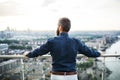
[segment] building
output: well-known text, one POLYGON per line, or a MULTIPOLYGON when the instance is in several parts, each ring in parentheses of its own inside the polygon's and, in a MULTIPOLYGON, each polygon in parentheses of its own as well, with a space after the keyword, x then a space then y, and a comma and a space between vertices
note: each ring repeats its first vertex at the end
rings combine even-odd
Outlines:
POLYGON ((0 44, 0 54, 4 54, 7 53, 8 49, 8 44, 0 44))

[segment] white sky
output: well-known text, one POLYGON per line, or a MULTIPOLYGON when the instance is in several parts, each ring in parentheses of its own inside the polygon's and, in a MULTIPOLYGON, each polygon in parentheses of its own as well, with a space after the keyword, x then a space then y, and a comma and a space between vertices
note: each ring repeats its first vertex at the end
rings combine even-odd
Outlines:
POLYGON ((27 30, 28 28, 32 30, 56 30, 57 24, 58 19, 62 17, 67 17, 71 19, 72 28, 71 30, 111 30, 120 30, 120 0, 0 0, 0 31, 3 30, 5 30, 7 26, 14 28, 18 30, 27 30))

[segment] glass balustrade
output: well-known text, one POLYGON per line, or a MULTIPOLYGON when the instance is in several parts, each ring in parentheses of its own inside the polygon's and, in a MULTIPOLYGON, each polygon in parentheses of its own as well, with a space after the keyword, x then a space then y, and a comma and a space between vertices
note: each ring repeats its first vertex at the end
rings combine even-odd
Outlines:
MULTIPOLYGON (((8 59, 0 62, 0 80, 50 80, 50 75, 51 67, 51 57, 49 55, 41 56, 43 57, 31 58, 24 58, 24 56, 20 55, 0 55, 0 59, 5 60, 3 59, 8 59)), ((120 55, 116 54, 107 54, 102 57, 96 58, 88 58, 82 55, 78 55, 77 58, 77 68, 78 76, 78 80, 110 80, 118 80, 119 78, 120 70, 119 72, 120 62, 120 58, 119 60, 120 55)))

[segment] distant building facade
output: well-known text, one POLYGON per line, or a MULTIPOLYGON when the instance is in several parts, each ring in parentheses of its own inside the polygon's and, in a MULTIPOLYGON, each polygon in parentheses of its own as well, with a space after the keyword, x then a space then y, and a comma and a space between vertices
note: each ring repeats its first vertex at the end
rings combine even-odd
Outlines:
POLYGON ((8 28, 6 30, 2 31, 0 31, 0 37, 1 39, 12 38, 13 36, 13 31, 8 28))
POLYGON ((4 54, 7 53, 8 49, 8 44, 0 44, 0 54, 4 54))

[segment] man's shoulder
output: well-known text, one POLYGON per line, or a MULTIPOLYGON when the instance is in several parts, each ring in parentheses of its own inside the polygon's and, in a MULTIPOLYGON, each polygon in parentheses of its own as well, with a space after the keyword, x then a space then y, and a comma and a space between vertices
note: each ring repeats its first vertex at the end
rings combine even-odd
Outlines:
POLYGON ((80 39, 72 38, 72 40, 73 40, 78 44, 83 44, 83 43, 80 39))
POLYGON ((55 39, 53 38, 49 38, 48 41, 53 41, 55 39))
POLYGON ((51 42, 56 41, 54 40, 58 39, 58 37, 51 37, 53 38, 49 38, 48 41, 51 42))
POLYGON ((75 41, 79 41, 79 40, 75 38, 70 38, 75 41))

